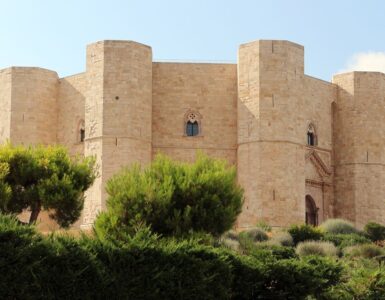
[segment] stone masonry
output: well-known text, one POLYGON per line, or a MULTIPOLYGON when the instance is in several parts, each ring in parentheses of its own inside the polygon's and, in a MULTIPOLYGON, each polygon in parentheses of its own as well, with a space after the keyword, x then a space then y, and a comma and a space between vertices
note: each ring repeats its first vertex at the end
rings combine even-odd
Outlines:
MULTIPOLYGON (((239 184, 245 189, 245 201, 243 211, 237 222, 237 228, 250 227, 262 220, 276 227, 283 227, 293 223, 317 224, 328 218, 337 217, 349 219, 361 228, 368 220, 385 223, 385 140, 381 138, 385 135, 385 74, 373 72, 353 72, 334 76, 332 83, 320 80, 304 74, 304 47, 285 41, 259 40, 239 46, 238 64, 204 63, 178 63, 152 62, 152 49, 148 46, 130 41, 101 41, 87 46, 86 72, 60 79, 56 72, 39 68, 11 67, 0 71, 0 144, 8 140, 16 144, 61 144, 66 146, 72 155, 96 155, 100 175, 88 191, 82 218, 75 226, 89 228, 100 210, 104 210, 107 196, 104 189, 106 181, 123 166, 128 166, 133 163, 148 164, 159 151, 177 160, 193 161, 198 149, 214 157, 222 158, 237 167, 239 184), (198 131, 190 135, 187 126, 197 124, 198 131), (85 130, 85 139, 81 138, 81 130, 85 130)), ((42 222, 49 223, 43 213, 42 222)))

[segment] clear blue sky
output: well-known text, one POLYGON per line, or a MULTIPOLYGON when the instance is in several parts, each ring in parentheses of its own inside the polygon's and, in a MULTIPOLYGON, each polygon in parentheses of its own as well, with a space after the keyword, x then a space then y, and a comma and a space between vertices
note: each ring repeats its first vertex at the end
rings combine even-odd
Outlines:
POLYGON ((368 52, 385 52, 385 0, 336 0, 332 1, 296 0, 156 0, 149 1, 111 0, 105 1, 93 0, 0 0, 0 69, 10 66, 39 66, 57 71, 61 77, 85 70, 85 45, 96 41, 106 39, 116 39, 133 40, 150 45, 153 50, 154 59, 207 60, 236 61, 237 49, 239 44, 258 39, 285 39, 305 45, 305 73, 330 81, 333 74, 344 68, 349 58, 357 53, 368 52))

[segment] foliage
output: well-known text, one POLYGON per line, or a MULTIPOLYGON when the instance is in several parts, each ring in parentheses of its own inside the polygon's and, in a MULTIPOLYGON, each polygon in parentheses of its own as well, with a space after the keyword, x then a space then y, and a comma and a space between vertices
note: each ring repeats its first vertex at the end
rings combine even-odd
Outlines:
POLYGON ((253 242, 260 242, 268 240, 268 236, 264 230, 260 228, 253 228, 244 231, 239 234, 239 238, 241 239, 245 237, 246 237, 252 241, 253 242))
POLYGON ((292 236, 287 232, 278 232, 272 237, 272 241, 279 243, 281 246, 292 247, 294 244, 292 236))
POLYGON ((222 235, 222 239, 230 239, 238 241, 239 239, 239 234, 236 232, 232 230, 226 232, 222 235))
POLYGON ((40 236, 30 225, 23 226, 14 218, 0 215, 0 299, 7 299, 126 299, 244 299, 305 299, 309 296, 319 295, 338 282, 341 275, 341 266, 337 263, 323 258, 287 259, 282 258, 262 261, 252 256, 241 256, 229 250, 199 244, 193 239, 181 241, 174 239, 161 239, 150 232, 147 227, 141 227, 127 242, 102 240, 83 236, 77 239, 62 235, 40 236))
POLYGON ((298 244, 296 248, 296 253, 301 257, 312 255, 327 256, 337 256, 338 252, 338 251, 334 244, 330 242, 322 241, 305 241, 298 243, 298 244))
MULTIPOLYGON (((42 147, 44 146, 34 147, 13 146, 10 144, 6 144, 0 147, 0 164, 2 171, 3 182, 12 190, 6 200, 0 200, 0 212, 5 213, 13 213, 17 214, 28 208, 31 210, 30 224, 35 222, 41 209, 50 210, 50 217, 57 221, 60 226, 67 227, 73 223, 79 218, 83 207, 85 190, 93 183, 95 177, 94 162, 93 158, 78 159, 72 160, 66 150, 62 147, 56 146, 42 147)), ((3 189, 0 184, 0 191, 3 189)))
POLYGON ((364 230, 368 237, 373 241, 378 241, 385 240, 385 226, 382 225, 374 222, 370 222, 365 225, 364 230))
POLYGON ((256 227, 261 229, 266 232, 271 232, 272 230, 272 228, 266 221, 262 220, 258 222, 257 221, 256 227))
POLYGON ((293 239, 294 245, 296 245, 300 242, 302 242, 308 240, 320 240, 323 236, 323 232, 318 228, 308 225, 302 224, 304 225, 292 225, 289 229, 288 231, 290 235, 291 235, 293 239))
POLYGON ((5 210, 6 212, 9 201, 11 198, 11 187, 4 181, 5 177, 9 174, 9 165, 6 163, 0 163, 0 212, 5 210))
POLYGON ((346 265, 347 274, 345 275, 346 279, 341 281, 340 283, 329 289, 326 295, 326 299, 337 300, 348 300, 352 299, 363 300, 370 300, 385 299, 385 270, 367 262, 366 260, 361 260, 355 261, 346 265))
POLYGON ((352 234, 360 232, 354 227, 354 226, 351 222, 341 219, 329 219, 320 225, 320 226, 325 232, 335 234, 352 234))
POLYGON ((363 244, 361 245, 357 245, 352 247, 346 248, 345 254, 346 254, 352 257, 373 258, 381 256, 385 254, 384 250, 380 247, 374 244, 363 244))
POLYGON ((106 189, 109 196, 107 203, 107 211, 100 214, 95 223, 95 231, 99 237, 114 236, 119 237, 122 232, 133 233, 133 228, 139 223, 143 223, 151 227, 152 231, 167 236, 180 236, 187 235, 193 232, 206 232, 218 236, 231 228, 241 210, 243 199, 243 192, 236 182, 236 175, 234 167, 228 167, 225 161, 210 158, 200 153, 195 163, 191 164, 175 162, 164 156, 158 155, 152 163, 142 171, 138 165, 123 170, 108 181, 106 189))
POLYGON ((342 249, 346 247, 353 246, 359 244, 363 244, 368 243, 371 241, 369 239, 362 235, 356 233, 346 234, 334 234, 326 233, 322 239, 326 241, 329 241, 335 243, 333 244, 341 249, 342 249))
POLYGON ((268 259, 266 258, 275 259, 279 259, 277 260, 284 259, 297 258, 297 256, 293 247, 289 247, 271 244, 270 242, 261 242, 255 244, 254 248, 250 251, 249 255, 261 259, 268 259))

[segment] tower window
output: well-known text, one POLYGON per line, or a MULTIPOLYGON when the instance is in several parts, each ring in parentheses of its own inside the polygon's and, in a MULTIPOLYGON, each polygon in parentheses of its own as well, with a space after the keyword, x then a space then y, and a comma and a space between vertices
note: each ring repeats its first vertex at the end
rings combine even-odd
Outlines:
POLYGON ((84 120, 81 120, 79 123, 78 127, 78 131, 77 132, 78 136, 77 138, 78 142, 83 143, 85 140, 85 124, 84 120))
POLYGON ((86 129, 82 128, 80 130, 80 142, 84 142, 85 138, 85 130, 86 129))
POLYGON ((199 113, 190 110, 186 113, 184 123, 185 129, 184 127, 185 133, 184 131, 185 136, 190 136, 188 137, 196 136, 200 136, 202 132, 201 123, 201 117, 199 113))
POLYGON ((186 135, 189 136, 195 136, 199 134, 199 126, 197 121, 191 122, 193 121, 188 121, 186 125, 186 135))
POLYGON ((317 137, 315 131, 314 125, 310 124, 308 128, 307 135, 307 144, 310 146, 316 146, 317 144, 317 137))

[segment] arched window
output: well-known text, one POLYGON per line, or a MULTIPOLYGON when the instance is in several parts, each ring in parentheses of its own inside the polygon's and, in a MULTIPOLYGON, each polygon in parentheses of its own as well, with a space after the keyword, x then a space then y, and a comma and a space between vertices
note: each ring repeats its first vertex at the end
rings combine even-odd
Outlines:
POLYGON ((189 136, 195 136, 199 134, 199 126, 197 121, 191 122, 193 121, 187 121, 186 126, 186 135, 189 136))
POLYGON ((307 144, 310 146, 316 146, 317 144, 317 138, 314 125, 312 124, 311 123, 308 127, 307 134, 307 144))
POLYGON ((196 136, 200 135, 201 131, 200 124, 200 117, 198 113, 193 112, 189 112, 186 114, 185 121, 185 135, 188 136, 196 136))
POLYGON ((78 131, 78 142, 83 143, 85 139, 85 124, 84 120, 82 120, 79 122, 78 131))

